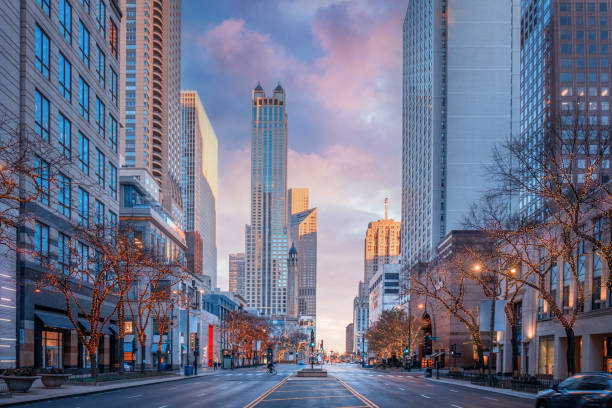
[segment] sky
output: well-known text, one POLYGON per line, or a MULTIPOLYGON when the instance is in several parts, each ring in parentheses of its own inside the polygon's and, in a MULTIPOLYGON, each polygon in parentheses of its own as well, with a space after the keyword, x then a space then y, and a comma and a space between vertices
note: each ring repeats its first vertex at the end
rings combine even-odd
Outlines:
POLYGON ((288 187, 305 187, 310 189, 310 206, 318 208, 317 334, 329 350, 345 352, 345 326, 352 321, 352 305, 364 268, 364 240, 368 223, 384 217, 384 197, 390 198, 390 217, 399 220, 401 203, 401 51, 401 31, 407 0, 183 0, 182 65, 182 88, 198 92, 219 141, 219 191, 217 201, 218 282, 221 289, 227 289, 229 253, 244 252, 244 226, 249 223, 250 201, 250 114, 251 90, 260 82, 269 95, 279 81, 286 91, 288 122, 288 187))

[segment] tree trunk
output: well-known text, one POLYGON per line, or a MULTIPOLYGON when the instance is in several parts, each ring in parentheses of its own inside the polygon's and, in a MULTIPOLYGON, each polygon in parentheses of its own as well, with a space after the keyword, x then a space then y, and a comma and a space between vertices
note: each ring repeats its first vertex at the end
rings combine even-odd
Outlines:
POLYGON ((161 370, 161 343, 158 343, 157 358, 157 371, 160 372, 161 370))
POLYGON ((565 328, 567 339, 567 360, 568 376, 571 376, 575 374, 575 337, 573 328, 565 328))
POLYGON ((118 352, 117 356, 118 366, 118 371, 121 375, 122 374, 124 373, 124 339, 123 337, 119 337, 118 342, 118 352))
POLYGON ((478 367, 477 367, 482 373, 482 371, 484 367, 484 357, 482 344, 478 343, 476 345, 477 350, 478 362, 478 367))
POLYGON ((98 375, 97 355, 96 353, 89 353, 90 359, 90 371, 92 378, 96 379, 98 375))
POLYGON ((518 354, 518 347, 519 347, 517 339, 518 331, 518 326, 514 323, 511 327, 511 347, 512 365, 512 369, 513 377, 517 377, 519 375, 518 370, 518 360, 517 362, 518 354))
POLYGON ((143 372, 144 374, 145 368, 145 363, 146 349, 145 345, 141 344, 141 372, 143 372))

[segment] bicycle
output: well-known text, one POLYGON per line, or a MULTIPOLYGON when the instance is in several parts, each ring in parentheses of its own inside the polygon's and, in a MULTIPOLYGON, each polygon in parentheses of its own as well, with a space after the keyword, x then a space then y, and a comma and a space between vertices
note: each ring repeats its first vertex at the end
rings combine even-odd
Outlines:
POLYGON ((266 371, 268 374, 275 375, 277 374, 277 372, 276 368, 272 367, 268 368, 267 369, 266 371))

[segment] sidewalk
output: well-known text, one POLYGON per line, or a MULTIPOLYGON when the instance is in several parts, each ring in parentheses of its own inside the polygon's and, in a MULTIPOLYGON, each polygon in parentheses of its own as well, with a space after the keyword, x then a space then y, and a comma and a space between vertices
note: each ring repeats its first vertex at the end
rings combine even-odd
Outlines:
POLYGON ((450 384, 458 386, 492 392, 520 398, 535 400, 536 396, 535 394, 528 393, 493 387, 476 385, 466 381, 454 380, 448 379, 444 379, 426 378, 426 381, 438 382, 439 383, 450 384))
POLYGON ((118 382, 100 383, 100 385, 75 385, 67 384, 62 386, 62 388, 45 388, 39 379, 35 381, 29 392, 25 393, 18 393, 8 394, 0 396, 0 406, 6 406, 14 404, 21 404, 38 401, 78 396, 106 392, 120 389, 124 389, 159 383, 177 381, 212 375, 216 372, 211 369, 208 369, 203 372, 192 376, 185 376, 181 373, 173 373, 166 377, 137 380, 127 380, 118 382))

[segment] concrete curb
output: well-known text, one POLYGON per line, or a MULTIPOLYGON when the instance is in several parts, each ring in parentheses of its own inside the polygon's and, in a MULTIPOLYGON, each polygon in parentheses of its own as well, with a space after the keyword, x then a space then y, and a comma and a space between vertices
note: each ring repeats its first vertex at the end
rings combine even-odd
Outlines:
MULTIPOLYGON (((142 383, 127 382, 122 384, 109 384, 108 386, 102 385, 97 385, 95 390, 87 390, 59 395, 45 396, 37 396, 33 398, 21 401, 4 401, 0 400, 0 406, 18 406, 36 402, 56 400, 66 398, 77 397, 113 391, 139 387, 154 384, 179 381, 184 380, 203 377, 213 375, 211 374, 197 374, 199 375, 187 376, 181 376, 156 379, 142 383)), ((28 395, 26 394, 12 394, 15 395, 28 395)), ((76 387, 81 387, 81 385, 77 385, 76 387)))
POLYGON ((481 390, 482 391, 487 391, 505 395, 510 396, 521 398, 535 400, 537 395, 528 393, 497 388, 492 387, 482 386, 466 383, 456 381, 442 380, 431 378, 424 378, 428 381, 430 381, 463 387, 481 390))

